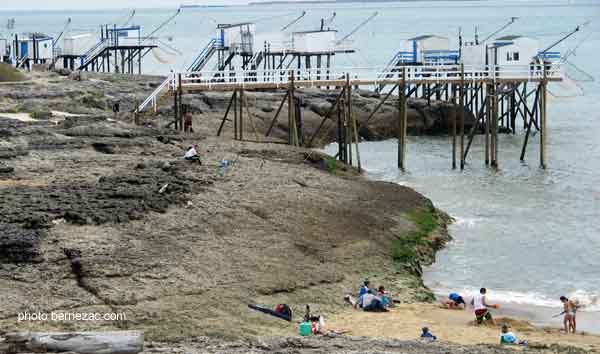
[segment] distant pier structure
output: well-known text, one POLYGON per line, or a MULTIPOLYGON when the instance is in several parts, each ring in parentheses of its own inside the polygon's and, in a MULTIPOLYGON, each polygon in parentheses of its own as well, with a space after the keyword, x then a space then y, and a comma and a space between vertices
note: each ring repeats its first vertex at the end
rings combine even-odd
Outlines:
POLYGON ((336 55, 355 53, 354 43, 349 37, 378 14, 375 13, 343 38, 338 38, 338 31, 327 27, 335 17, 335 12, 330 18, 321 20, 320 28, 308 30, 288 31, 289 27, 305 15, 304 13, 277 32, 257 32, 255 24, 250 22, 231 24, 219 24, 216 28, 216 36, 210 39, 188 67, 187 72, 200 72, 204 70, 222 72, 219 76, 224 77, 228 71, 245 70, 283 70, 294 69, 299 70, 312 69, 323 70, 323 74, 327 76, 327 71, 333 67, 333 61, 336 55), (216 61, 210 60, 216 55, 216 61))
POLYGON ((64 37, 64 45, 62 49, 57 55, 55 61, 72 70, 79 70, 99 72, 110 72, 132 74, 142 74, 142 60, 149 52, 158 46, 154 40, 143 37, 141 26, 133 26, 121 27, 105 25, 101 28, 99 40, 94 34, 88 33, 68 36, 64 37))

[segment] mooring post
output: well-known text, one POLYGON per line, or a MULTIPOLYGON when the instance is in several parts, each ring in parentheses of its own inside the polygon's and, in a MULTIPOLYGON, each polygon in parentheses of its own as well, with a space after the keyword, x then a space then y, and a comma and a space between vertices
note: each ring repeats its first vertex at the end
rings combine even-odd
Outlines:
POLYGON ((492 120, 493 128, 493 149, 492 166, 498 168, 498 153, 499 149, 498 148, 499 145, 498 138, 499 122, 498 115, 499 104, 498 99, 499 99, 498 94, 498 90, 497 83, 493 83, 493 102, 494 100, 493 109, 492 120))
POLYGON ((239 126, 238 124, 239 132, 239 140, 243 141, 243 129, 244 131, 243 124, 244 126, 243 119, 244 97, 244 92, 243 83, 239 91, 239 126))
MULTIPOLYGON (((459 112, 458 113, 455 109, 455 114, 453 114, 452 125, 452 169, 456 169, 456 159, 457 127, 457 116, 459 112)), ((452 104, 455 104, 455 93, 454 84, 450 84, 451 86, 451 90, 452 94, 451 98, 452 104)))
POLYGON ((338 105, 336 109, 337 111, 337 127, 338 149, 338 157, 340 161, 344 161, 344 156, 345 156, 344 152, 343 139, 343 124, 341 110, 340 106, 338 105))
POLYGON ((173 102, 174 122, 174 126, 175 130, 178 130, 178 89, 179 88, 175 87, 173 93, 173 102))
POLYGON ((299 138, 296 119, 296 108, 295 85, 295 77, 293 72, 292 71, 290 87, 291 93, 291 101, 293 110, 291 115, 292 133, 292 141, 294 146, 299 146, 299 138))
POLYGON ((540 126, 539 124, 540 132, 540 164, 542 169, 546 169, 546 139, 547 101, 547 77, 546 64, 544 61, 543 76, 541 86, 540 109, 540 126))
POLYGON ((182 98, 182 92, 183 94, 182 85, 182 76, 180 72, 178 75, 178 107, 178 118, 177 118, 179 122, 179 130, 183 131, 184 127, 183 126, 183 118, 182 105, 183 107, 182 98))
POLYGON ((352 87, 350 83, 350 77, 348 73, 347 72, 346 76, 347 102, 348 100, 348 115, 350 119, 352 126, 354 137, 356 152, 356 158, 358 171, 360 174, 362 169, 361 164, 359 148, 359 139, 357 126, 355 116, 354 118, 352 107, 352 87))
POLYGON ((491 92, 491 85, 485 82, 485 93, 486 97, 485 101, 485 122, 484 126, 485 132, 485 165, 488 166, 490 162, 490 125, 491 107, 492 103, 491 92))
POLYGON ((460 111, 459 113, 460 123, 460 164, 461 170, 464 170, 465 162, 465 146, 464 142, 465 132, 465 121, 464 117, 465 105, 465 92, 464 69, 464 64, 461 63, 461 79, 459 97, 460 103, 459 107, 460 111))
POLYGON ((399 120, 398 121, 398 167, 403 171, 405 170, 406 146, 407 117, 407 110, 406 87, 406 69, 404 66, 402 69, 402 81, 397 85, 398 87, 399 98, 398 103, 399 120))
POLYGON ((233 100, 234 120, 234 140, 238 140, 238 105, 237 90, 235 90, 233 94, 234 96, 233 100))

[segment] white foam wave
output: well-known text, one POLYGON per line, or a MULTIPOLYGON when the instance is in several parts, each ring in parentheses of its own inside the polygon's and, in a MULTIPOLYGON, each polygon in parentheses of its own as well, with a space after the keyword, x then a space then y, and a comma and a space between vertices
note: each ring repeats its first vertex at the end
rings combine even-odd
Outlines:
POLYGON ((453 222, 454 226, 466 228, 473 228, 476 224, 480 222, 482 220, 479 218, 474 218, 460 217, 454 216, 455 221, 453 222))
MULTIPOLYGON (((511 303, 521 305, 527 305, 551 308, 558 308, 562 307, 558 296, 552 297, 536 292, 520 292, 514 291, 489 289, 488 293, 488 297, 491 302, 511 303)), ((578 301, 581 307, 581 311, 590 312, 600 312, 600 294, 596 293, 592 293, 582 290, 577 290, 571 293, 565 294, 568 298, 578 301)), ((479 290, 472 288, 463 288, 459 293, 469 299, 479 290)), ((445 296, 453 290, 445 289, 435 289, 436 293, 445 296)))

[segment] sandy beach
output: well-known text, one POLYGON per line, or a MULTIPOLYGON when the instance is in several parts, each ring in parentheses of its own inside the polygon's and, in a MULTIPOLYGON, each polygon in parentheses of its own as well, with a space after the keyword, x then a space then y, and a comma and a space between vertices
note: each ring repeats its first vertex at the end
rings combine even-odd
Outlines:
POLYGON ((435 304, 428 304, 417 303, 413 304, 400 304, 386 313, 372 313, 349 309, 328 319, 327 329, 342 329, 347 330, 349 335, 356 336, 381 337, 405 340, 413 340, 419 337, 423 326, 429 327, 431 332, 442 341, 466 345, 481 344, 499 344, 500 324, 507 323, 519 340, 527 340, 530 345, 536 346, 540 344, 550 345, 554 344, 575 346, 591 352, 600 352, 600 336, 587 334, 565 334, 554 328, 536 327, 526 321, 516 320, 505 317, 500 317, 496 319, 498 327, 474 325, 472 310, 451 310, 443 309, 435 304))

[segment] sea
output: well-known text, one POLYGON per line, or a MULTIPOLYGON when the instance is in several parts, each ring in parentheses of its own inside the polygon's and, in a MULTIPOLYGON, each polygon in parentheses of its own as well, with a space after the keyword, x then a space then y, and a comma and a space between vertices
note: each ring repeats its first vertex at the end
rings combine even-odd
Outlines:
MULTIPOLYGON (((446 35, 457 47, 459 31, 466 42, 472 40, 477 32, 481 40, 501 28, 515 16, 516 21, 497 35, 520 34, 538 39, 543 47, 550 46, 580 25, 580 31, 554 47, 564 53, 570 52, 566 69, 569 79, 562 83, 549 85, 548 112, 548 168, 544 170, 539 167, 539 135, 532 136, 524 163, 519 159, 524 133, 520 128, 516 135, 501 135, 499 143, 499 169, 485 167, 482 137, 476 137, 464 171, 451 169, 451 142, 449 137, 408 137, 407 171, 399 171, 396 166, 396 140, 360 143, 362 163, 368 177, 409 186, 424 194, 456 220, 449 228, 453 241, 437 255, 436 262, 425 270, 425 283, 442 298, 454 290, 468 297, 482 286, 488 288, 490 300, 504 304, 502 313, 522 317, 544 325, 561 326, 561 319, 552 316, 561 312, 559 297, 563 295, 577 300, 584 306, 578 315, 579 329, 600 334, 600 13, 600 0, 486 1, 441 1, 426 1, 301 4, 277 4, 185 9, 172 21, 166 24, 155 34, 165 46, 144 64, 146 73, 161 74, 185 68, 216 33, 215 26, 221 23, 255 22, 257 32, 276 32, 306 11, 306 15, 289 28, 297 31, 317 29, 321 19, 337 14, 330 27, 336 29, 339 37, 344 37, 377 11, 377 17, 360 27, 351 37, 358 51, 353 54, 335 56, 336 67, 361 67, 384 66, 397 51, 401 41, 422 34, 446 35)), ((129 18, 133 9, 26 11, 0 12, 0 37, 9 37, 12 32, 40 32, 58 36, 70 17, 69 33, 98 31, 102 24, 122 23, 142 25, 146 34, 160 26, 177 11, 176 6, 157 9, 136 9, 133 18, 129 18), (4 25, 11 18, 15 18, 15 30, 7 30, 4 25)), ((335 146, 325 149, 334 152, 335 146)))

